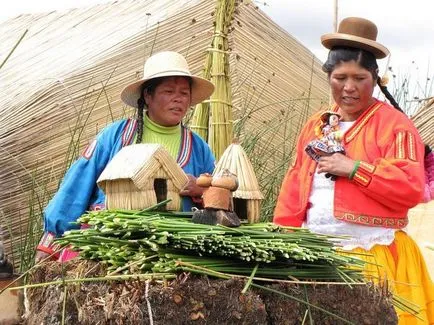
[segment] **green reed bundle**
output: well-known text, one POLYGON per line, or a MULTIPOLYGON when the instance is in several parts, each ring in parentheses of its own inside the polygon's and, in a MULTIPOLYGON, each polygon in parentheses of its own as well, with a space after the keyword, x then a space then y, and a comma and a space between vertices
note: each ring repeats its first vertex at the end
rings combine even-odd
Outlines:
POLYGON ((257 266, 256 274, 264 278, 275 279, 320 280, 354 282, 361 281, 363 262, 355 257, 342 255, 336 252, 331 237, 312 233, 305 229, 282 227, 269 223, 246 224, 236 228, 230 228, 218 225, 214 226, 192 223, 188 213, 176 213, 148 211, 136 211, 109 210, 90 212, 82 216, 78 221, 90 225, 88 229, 68 231, 58 242, 64 245, 71 245, 73 249, 79 251, 82 258, 103 261, 109 265, 111 271, 127 273, 142 272, 175 272, 183 270, 193 271, 198 269, 185 267, 185 263, 212 271, 244 276, 249 274, 257 266))

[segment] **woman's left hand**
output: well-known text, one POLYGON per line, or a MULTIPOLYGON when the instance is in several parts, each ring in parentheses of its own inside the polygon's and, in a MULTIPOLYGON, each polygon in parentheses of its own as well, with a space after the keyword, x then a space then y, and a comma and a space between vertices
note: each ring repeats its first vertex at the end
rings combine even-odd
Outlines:
POLYGON ((349 177, 354 167, 355 161, 352 159, 340 153, 335 153, 329 156, 323 156, 319 159, 317 173, 328 173, 333 175, 345 177, 349 177))
POLYGON ((188 180, 188 182, 180 192, 180 195, 183 196, 197 197, 201 197, 203 193, 203 188, 197 185, 196 183, 196 179, 193 175, 187 174, 188 180))

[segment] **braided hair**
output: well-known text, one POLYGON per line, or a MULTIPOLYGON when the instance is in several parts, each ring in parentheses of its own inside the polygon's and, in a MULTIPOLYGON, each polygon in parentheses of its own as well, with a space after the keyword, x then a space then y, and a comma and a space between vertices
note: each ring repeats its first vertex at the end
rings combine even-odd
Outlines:
POLYGON ((401 112, 405 114, 403 110, 401 109, 399 105, 394 98, 390 93, 385 85, 381 83, 381 78, 378 77, 377 80, 377 84, 382 92, 392 105, 395 108, 401 112))
POLYGON ((143 116, 146 105, 145 98, 144 99, 145 93, 153 96, 158 85, 159 85, 164 81, 164 76, 159 78, 154 78, 144 82, 140 88, 140 96, 137 102, 137 133, 136 144, 140 144, 142 142, 143 134, 143 130, 144 120, 143 116))
POLYGON ((143 134, 143 123, 144 125, 143 114, 145 105, 144 93, 145 87, 145 83, 143 83, 140 88, 141 88, 139 100, 138 98, 137 103, 137 116, 136 121, 137 119, 137 133, 136 144, 140 144, 142 140, 143 134))

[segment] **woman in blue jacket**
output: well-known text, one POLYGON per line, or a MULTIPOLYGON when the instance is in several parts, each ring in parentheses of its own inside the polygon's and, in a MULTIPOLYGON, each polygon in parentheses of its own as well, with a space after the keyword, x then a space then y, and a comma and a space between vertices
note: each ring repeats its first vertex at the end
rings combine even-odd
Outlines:
POLYGON ((178 53, 167 51, 152 55, 144 64, 143 78, 125 87, 121 94, 121 98, 126 104, 137 108, 137 119, 128 119, 115 122, 103 129, 86 149, 78 160, 70 167, 63 180, 58 191, 49 203, 44 212, 44 234, 37 248, 37 261, 54 253, 53 239, 61 236, 64 232, 77 226, 72 223, 86 211, 104 209, 105 194, 95 183, 107 164, 121 148, 132 143, 158 143, 163 145, 189 177, 189 182, 180 194, 183 198, 182 206, 183 211, 190 211, 194 201, 202 196, 202 189, 195 184, 195 178, 204 173, 212 173, 215 163, 215 159, 208 145, 199 136, 182 125, 182 120, 190 107, 210 97, 214 89, 213 84, 207 80, 191 74, 185 58, 178 53))

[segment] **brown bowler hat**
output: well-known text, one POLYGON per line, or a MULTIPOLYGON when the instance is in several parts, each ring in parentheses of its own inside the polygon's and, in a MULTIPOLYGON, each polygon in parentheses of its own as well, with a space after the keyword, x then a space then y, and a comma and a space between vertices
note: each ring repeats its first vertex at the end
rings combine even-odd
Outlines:
POLYGON ((357 17, 349 17, 342 20, 339 25, 337 33, 331 33, 321 36, 321 42, 326 48, 330 49, 335 46, 345 46, 363 49, 372 53, 378 59, 384 58, 389 54, 389 50, 381 44, 376 41, 378 31, 376 25, 369 20, 357 17))

